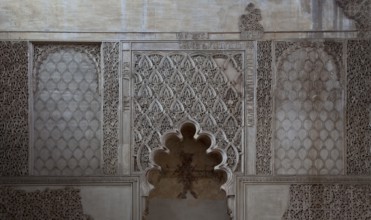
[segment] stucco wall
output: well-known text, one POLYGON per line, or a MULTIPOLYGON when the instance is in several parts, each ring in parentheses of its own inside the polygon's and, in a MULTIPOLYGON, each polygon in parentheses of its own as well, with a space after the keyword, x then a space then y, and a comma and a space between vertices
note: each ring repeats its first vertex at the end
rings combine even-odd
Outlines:
MULTIPOLYGON (((346 18, 341 10, 333 0, 253 0, 249 1, 243 0, 191 0, 187 1, 173 0, 137 0, 133 1, 117 0, 83 0, 79 1, 67 0, 63 1, 33 0, 16 1, 12 0, 0 0, 0 31, 26 31, 47 32, 51 31, 66 32, 178 32, 182 31, 223 32, 238 32, 238 19, 249 2, 253 2, 262 12, 264 30, 270 32, 283 31, 287 32, 296 31, 331 30, 351 30, 355 29, 353 21, 346 18)), ((3 33, 0 38, 32 38, 37 39, 46 37, 43 35, 27 34, 7 35, 3 33)), ((81 36, 77 34, 73 35, 59 34, 60 38, 72 38, 81 36)), ((118 34, 111 33, 110 38, 120 38, 118 34)), ((95 35, 97 39, 108 35, 95 35)), ((48 36, 53 39, 53 34, 48 36)))

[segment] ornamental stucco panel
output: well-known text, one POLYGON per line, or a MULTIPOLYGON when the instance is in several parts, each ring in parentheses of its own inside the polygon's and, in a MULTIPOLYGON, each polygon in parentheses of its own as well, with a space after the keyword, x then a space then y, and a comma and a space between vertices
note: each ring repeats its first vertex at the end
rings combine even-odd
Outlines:
POLYGON ((228 156, 228 166, 233 170, 237 171, 241 169, 240 159, 243 143, 243 96, 243 60, 244 54, 240 52, 189 52, 185 51, 167 52, 150 51, 146 52, 137 51, 133 53, 133 92, 134 96, 133 105, 134 112, 133 117, 133 151, 135 159, 134 171, 142 171, 149 167, 149 154, 151 150, 159 146, 160 136, 165 132, 172 129, 180 120, 191 119, 200 123, 202 129, 216 134, 218 145, 227 151, 228 156))
POLYGON ((274 160, 274 166, 276 174, 341 174, 343 171, 343 145, 344 141, 343 128, 343 91, 341 83, 341 66, 338 66, 335 60, 326 51, 323 44, 315 44, 298 46, 298 44, 293 44, 278 58, 274 97, 275 106, 273 123, 274 127, 272 143, 275 155, 274 160))
POLYGON ((57 176, 62 175, 75 176, 100 174, 101 130, 101 112, 100 71, 100 45, 70 45, 35 45, 34 51, 33 94, 33 175, 50 175, 57 176))

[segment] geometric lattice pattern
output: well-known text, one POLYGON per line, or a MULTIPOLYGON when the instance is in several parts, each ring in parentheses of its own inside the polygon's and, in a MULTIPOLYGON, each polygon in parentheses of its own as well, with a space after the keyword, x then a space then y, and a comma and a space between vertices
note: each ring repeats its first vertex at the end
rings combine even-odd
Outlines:
POLYGON ((36 85, 34 97, 34 175, 87 175, 98 174, 100 163, 101 127, 101 104, 99 92, 98 77, 98 70, 94 60, 85 53, 77 51, 73 48, 61 48, 47 54, 45 58, 37 68, 36 77, 36 85))
POLYGON ((328 184, 296 184, 290 186, 290 195, 288 207, 282 218, 284 220, 309 220, 313 219, 318 220, 340 220, 362 219, 362 220, 371 219, 371 184, 365 185, 328 184))
MULTIPOLYGON (((228 166, 233 170, 239 170, 239 160, 243 137, 243 94, 241 85, 233 84, 234 76, 242 76, 243 62, 243 56, 242 52, 213 54, 178 52, 165 53, 153 52, 136 52, 133 57, 134 61, 133 77, 134 101, 134 131, 133 140, 136 171, 142 171, 149 167, 149 154, 152 149, 160 146, 160 138, 163 133, 174 128, 174 125, 183 119, 192 119, 200 123, 202 129, 213 133, 216 137, 217 145, 228 153, 228 166)), ((242 78, 239 82, 243 82, 242 78)))
POLYGON ((277 174, 308 174, 312 175, 321 174, 341 174, 343 169, 343 103, 339 72, 335 63, 331 57, 321 48, 303 48, 294 51, 283 58, 279 64, 277 74, 277 80, 275 94, 275 114, 274 125, 275 125, 273 146, 275 150, 275 170, 277 174))

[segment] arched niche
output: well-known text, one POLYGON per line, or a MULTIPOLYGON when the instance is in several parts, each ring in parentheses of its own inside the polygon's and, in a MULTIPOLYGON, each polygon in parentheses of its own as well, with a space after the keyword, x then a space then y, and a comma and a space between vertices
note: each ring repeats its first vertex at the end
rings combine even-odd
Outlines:
POLYGON ((231 204, 233 204, 234 192, 232 181, 233 174, 227 165, 227 153, 215 145, 215 136, 209 132, 202 131, 199 125, 195 121, 187 120, 180 123, 177 129, 166 132, 161 138, 161 146, 153 150, 150 155, 150 166, 142 177, 142 194, 145 208, 143 212, 143 219, 149 220, 154 219, 185 219, 222 220, 231 219, 233 209, 231 204))
POLYGON ((344 134, 343 129, 344 118, 343 114, 344 102, 343 98, 342 71, 341 64, 339 64, 332 54, 327 51, 321 43, 313 44, 308 44, 291 47, 285 51, 282 56, 278 59, 276 80, 274 88, 273 148, 274 150, 274 173, 281 175, 338 175, 343 173, 343 156, 344 134))

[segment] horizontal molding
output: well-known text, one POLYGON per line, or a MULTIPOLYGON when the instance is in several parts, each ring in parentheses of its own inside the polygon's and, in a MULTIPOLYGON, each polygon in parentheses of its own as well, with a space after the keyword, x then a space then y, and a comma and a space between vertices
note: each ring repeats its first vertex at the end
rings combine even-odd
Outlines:
POLYGON ((371 184, 371 176, 241 176, 237 177, 237 184, 371 184))
POLYGON ((135 184, 135 185, 139 183, 139 177, 114 177, 99 176, 95 177, 0 177, 0 185, 72 185, 76 186, 83 185, 131 185, 135 184))

